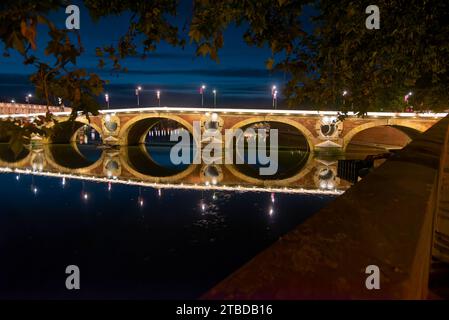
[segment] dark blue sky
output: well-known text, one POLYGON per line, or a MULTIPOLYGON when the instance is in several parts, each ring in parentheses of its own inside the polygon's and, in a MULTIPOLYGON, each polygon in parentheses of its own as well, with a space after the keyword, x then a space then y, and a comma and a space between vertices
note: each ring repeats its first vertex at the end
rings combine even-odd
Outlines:
MULTIPOLYGON (((141 105, 151 106, 156 104, 155 90, 160 89, 162 93, 162 105, 177 106, 199 106, 201 98, 197 90, 202 83, 206 84, 208 89, 205 95, 205 105, 210 106, 213 102, 211 89, 216 88, 218 92, 217 105, 221 107, 235 106, 244 107, 271 107, 271 94, 270 89, 273 84, 281 86, 285 79, 283 74, 273 74, 265 69, 265 61, 272 54, 268 48, 247 47, 242 38, 244 28, 230 27, 225 33, 225 46, 219 53, 220 62, 216 63, 208 57, 195 57, 195 46, 187 45, 184 50, 162 43, 158 47, 157 51, 144 60, 140 58, 129 58, 122 61, 121 65, 129 68, 127 73, 111 74, 110 69, 98 70, 97 66, 98 60, 95 54, 95 46, 116 43, 119 37, 126 31, 128 16, 124 15, 103 19, 96 23, 91 20, 87 11, 81 5, 81 35, 86 51, 79 60, 78 65, 100 74, 103 79, 111 81, 107 88, 110 97, 111 107, 136 106, 136 99, 134 92, 136 85, 141 85, 144 89, 141 95, 141 105)), ((34 68, 23 66, 22 59, 14 53, 10 58, 0 57, 0 100, 5 101, 15 98, 18 102, 23 100, 27 92, 34 92, 27 78, 34 68)), ((183 3, 175 22, 181 26, 187 17, 191 15, 190 1, 180 1, 183 3)), ((46 28, 39 29, 38 56, 41 55, 47 41, 46 28)), ((51 20, 59 26, 64 26, 67 15, 62 11, 51 14, 51 20)))
MULTIPOLYGON (((158 49, 144 60, 140 58, 127 58, 121 62, 122 66, 127 67, 129 72, 119 74, 111 74, 109 67, 102 70, 97 69, 98 59, 95 55, 95 47, 116 43, 120 36, 124 34, 128 27, 129 15, 124 14, 103 19, 94 23, 80 1, 73 1, 81 7, 81 38, 86 51, 78 61, 78 66, 100 74, 103 79, 111 81, 106 89, 109 94, 112 107, 136 106, 136 97, 134 91, 137 85, 142 85, 141 105, 152 106, 157 104, 155 91, 159 89, 162 93, 161 104, 169 106, 198 106, 202 102, 198 89, 204 83, 208 89, 205 95, 205 106, 213 105, 212 88, 218 90, 217 103, 218 107, 271 107, 271 85, 281 87, 287 78, 281 73, 272 74, 265 67, 265 62, 271 55, 271 51, 267 48, 248 47, 242 38, 245 27, 230 26, 225 33, 224 46, 219 53, 220 63, 215 62, 208 57, 196 57, 194 45, 188 45, 183 49, 163 43, 159 44, 158 49)), ((0 57, 0 101, 9 101, 14 98, 18 102, 23 101, 26 94, 35 91, 27 78, 35 68, 24 66, 21 57, 17 54, 12 54, 10 58, 0 57)), ((191 1, 180 1, 181 5, 178 9, 178 16, 173 20, 181 29, 187 17, 191 18, 191 1)), ((40 26, 38 34, 38 45, 37 56, 42 56, 48 40, 47 29, 40 26)), ((64 27, 66 18, 65 10, 50 14, 50 18, 58 27, 64 27)), ((316 13, 312 8, 306 7, 303 19, 306 31, 312 27, 307 18, 316 13)), ((278 106, 282 106, 282 98, 280 94, 278 106)))

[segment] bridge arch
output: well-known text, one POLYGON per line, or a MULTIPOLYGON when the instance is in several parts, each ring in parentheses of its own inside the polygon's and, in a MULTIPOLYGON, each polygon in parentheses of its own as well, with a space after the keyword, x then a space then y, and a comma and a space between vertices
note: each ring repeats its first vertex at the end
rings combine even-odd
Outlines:
POLYGON ((285 124, 293 127, 297 129, 305 138, 308 145, 308 150, 311 151, 314 149, 314 136, 305 126, 298 122, 291 119, 287 118, 272 116, 260 116, 256 117, 252 117, 241 121, 233 125, 230 129, 241 129, 253 123, 268 122, 285 124))
POLYGON ((79 129, 85 125, 87 125, 94 129, 102 138, 102 130, 99 125, 92 121, 90 121, 84 117, 80 117, 71 122, 68 118, 58 122, 58 124, 52 123, 50 127, 54 129, 53 134, 45 139, 45 142, 50 143, 61 143, 66 144, 76 142, 76 134, 79 129))
POLYGON ((121 140, 121 145, 132 145, 143 144, 145 141, 146 135, 151 128, 161 119, 166 119, 174 121, 182 125, 186 129, 193 135, 193 126, 188 122, 182 118, 178 116, 172 114, 160 113, 153 113, 155 114, 139 115, 134 117, 129 120, 122 126, 120 131, 119 136, 121 140))
POLYGON ((345 134, 343 138, 343 149, 345 152, 347 148, 352 139, 359 133, 363 131, 371 128, 380 127, 391 127, 395 128, 399 130, 408 136, 412 139, 417 135, 425 131, 429 128, 428 125, 421 123, 404 119, 396 119, 379 119, 371 121, 365 123, 355 127, 345 134))

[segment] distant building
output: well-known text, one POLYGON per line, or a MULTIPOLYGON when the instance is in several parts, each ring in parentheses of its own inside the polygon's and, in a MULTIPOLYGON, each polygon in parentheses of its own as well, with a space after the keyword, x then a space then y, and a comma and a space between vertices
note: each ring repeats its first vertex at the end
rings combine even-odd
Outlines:
MULTIPOLYGON (((19 114, 42 113, 47 113, 47 106, 43 105, 28 104, 8 103, 0 103, 0 115, 11 114, 19 114)), ((50 106, 49 109, 51 113, 58 112, 71 112, 71 108, 66 107, 62 106, 50 106)))

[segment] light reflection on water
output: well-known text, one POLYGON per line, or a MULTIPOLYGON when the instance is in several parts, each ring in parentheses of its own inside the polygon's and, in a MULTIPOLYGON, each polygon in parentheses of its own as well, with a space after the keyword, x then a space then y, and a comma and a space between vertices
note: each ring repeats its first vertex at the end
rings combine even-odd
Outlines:
POLYGON ((344 190, 350 185, 335 176, 335 160, 314 159, 305 154, 297 153, 300 157, 290 157, 291 152, 282 159, 280 181, 257 179, 251 171, 244 167, 230 170, 225 166, 219 166, 213 170, 207 170, 201 164, 182 176, 188 168, 160 168, 164 163, 163 148, 157 156, 145 156, 141 149, 109 150, 99 150, 90 146, 73 149, 55 145, 52 149, 34 150, 14 161, 0 148, 1 168, 30 170, 23 173, 9 172, 0 174, 0 187, 2 191, 0 221, 0 297, 21 298, 196 298, 333 199, 335 195, 331 193, 283 192, 262 192, 214 189, 209 179, 211 175, 216 179, 216 187, 223 185, 267 188, 272 187, 325 191, 344 190), (35 175, 40 172, 68 173, 82 177, 112 178, 112 180, 161 182, 160 187, 141 186, 35 175), (65 267, 70 264, 79 265, 82 276, 80 292, 70 292, 65 289, 65 267), (177 189, 163 189, 163 183, 177 183, 169 177, 178 176, 182 183, 193 188, 177 189), (194 189, 200 184, 204 189, 194 189), (301 164, 292 162, 299 159, 301 164))

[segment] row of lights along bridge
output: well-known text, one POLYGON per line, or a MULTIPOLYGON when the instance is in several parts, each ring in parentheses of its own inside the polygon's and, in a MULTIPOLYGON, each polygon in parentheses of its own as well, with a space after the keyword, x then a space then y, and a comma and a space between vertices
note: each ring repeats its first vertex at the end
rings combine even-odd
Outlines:
MULTIPOLYGON (((135 93, 137 100, 137 106, 140 107, 140 94, 143 89, 142 85, 135 88, 135 93)), ((277 96, 278 92, 275 85, 272 88, 273 107, 277 107, 277 96)), ((199 90, 201 97, 201 107, 204 107, 204 95, 206 91, 206 85, 202 85, 199 90)), ((158 107, 162 106, 161 105, 161 90, 155 90, 156 95, 158 107)), ((107 108, 109 109, 110 105, 110 98, 109 93, 104 93, 104 97, 107 108)), ((212 90, 214 105, 215 108, 217 104, 217 89, 212 90)), ((33 95, 29 93, 25 97, 26 103, 30 104, 33 95)), ((58 104, 61 105, 62 103, 62 98, 58 98, 58 104)), ((15 98, 10 101, 12 103, 16 103, 15 98)))
MULTIPOLYGON (((272 106, 275 110, 277 108, 277 104, 278 92, 277 88, 274 84, 271 89, 272 106)), ((199 92, 201 96, 201 107, 204 107, 204 95, 207 87, 204 84, 200 86, 199 92)), ((137 98, 137 106, 140 107, 140 93, 143 89, 141 85, 135 88, 135 94, 137 98)), ((162 106, 161 105, 161 91, 156 89, 156 95, 158 107, 162 106)), ((214 108, 217 104, 217 90, 213 88, 212 92, 214 101, 214 108)), ((108 110, 110 106, 109 94, 105 93, 104 97, 108 110)), ((412 96, 413 92, 408 92, 404 97, 404 101, 408 103, 408 99, 412 96)), ((25 101, 29 104, 33 95, 29 93, 25 97, 25 101)), ((344 90, 341 95, 345 98, 348 94, 348 90, 344 90)), ((62 98, 58 98, 58 104, 62 106, 62 98)), ((10 101, 12 103, 16 103, 15 98, 10 101)))

